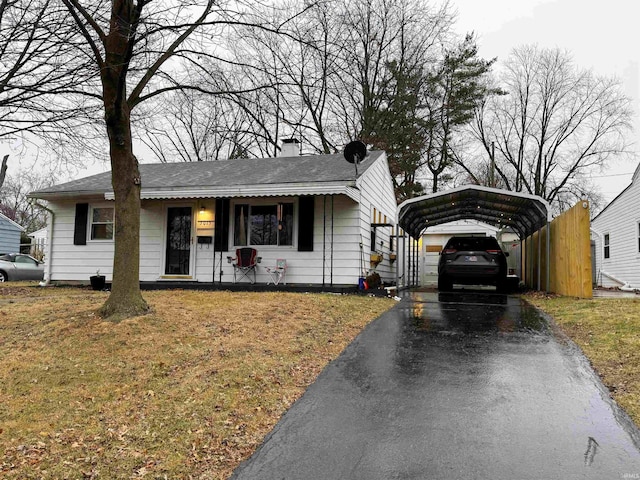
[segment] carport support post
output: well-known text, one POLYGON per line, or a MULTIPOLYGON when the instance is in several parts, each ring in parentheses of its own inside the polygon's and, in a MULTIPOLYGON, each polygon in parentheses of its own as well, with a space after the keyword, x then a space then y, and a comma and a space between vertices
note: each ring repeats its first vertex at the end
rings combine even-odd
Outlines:
POLYGON ((538 239, 537 243, 538 253, 537 261, 538 265, 537 280, 537 290, 541 292, 541 239, 542 229, 538 230, 538 239))
POLYGON ((411 285, 413 288, 416 284, 415 272, 416 254, 415 255, 416 244, 415 240, 412 236, 412 240, 411 248, 412 252, 411 259, 411 285))
MULTIPOLYGON (((395 280, 396 292, 398 292, 400 287, 399 282, 399 266, 400 262, 398 258, 396 258, 395 269, 395 280)), ((397 224, 394 228, 393 226, 392 234, 394 235, 395 239, 395 243, 396 251, 399 251, 399 234, 398 227, 397 224)))
POLYGON ((402 273, 401 277, 402 279, 403 287, 407 287, 407 280, 406 273, 407 269, 408 255, 406 241, 406 233, 403 232, 402 243, 403 254, 402 257, 402 273))
POLYGON ((420 245, 417 240, 413 239, 413 250, 414 254, 413 261, 413 285, 417 287, 419 282, 420 264, 419 266, 420 256, 420 245))
POLYGON ((412 248, 413 250, 412 240, 413 240, 411 236, 409 236, 408 241, 408 253, 407 274, 407 283, 410 288, 412 287, 412 253, 413 255, 412 248))
POLYGON ((527 241, 528 252, 527 269, 527 283, 530 288, 534 288, 533 273, 533 234, 532 232, 527 241))

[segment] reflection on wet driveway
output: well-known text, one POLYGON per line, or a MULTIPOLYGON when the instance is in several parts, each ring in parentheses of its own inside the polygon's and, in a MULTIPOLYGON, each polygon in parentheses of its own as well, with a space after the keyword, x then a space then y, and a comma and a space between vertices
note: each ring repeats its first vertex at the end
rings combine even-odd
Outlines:
POLYGON ((412 310, 409 314, 413 316, 418 329, 448 333, 480 333, 526 331, 530 332, 541 331, 547 329, 547 323, 535 309, 529 307, 524 300, 517 296, 511 296, 484 291, 474 291, 464 290, 452 292, 413 292, 409 293, 411 300, 408 304, 412 310))
POLYGON ((465 290, 442 294, 435 292, 410 292, 396 307, 371 323, 337 360, 333 362, 283 418, 253 457, 237 470, 234 479, 601 479, 640 478, 640 432, 609 398, 607 392, 575 345, 557 338, 545 319, 518 297, 465 290))

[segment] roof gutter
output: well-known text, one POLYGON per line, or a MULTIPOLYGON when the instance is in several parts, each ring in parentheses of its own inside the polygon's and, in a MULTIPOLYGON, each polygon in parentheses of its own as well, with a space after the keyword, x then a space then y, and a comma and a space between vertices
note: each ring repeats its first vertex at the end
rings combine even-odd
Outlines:
POLYGON ((38 191, 29 193, 27 196, 28 199, 55 200, 59 200, 76 199, 79 197, 95 197, 97 196, 102 197, 110 192, 100 191, 78 191, 58 192, 54 192, 38 191))
MULTIPOLYGON (((184 189, 147 189, 143 188, 139 197, 144 200, 163 199, 221 198, 256 197, 294 196, 307 195, 346 195, 358 203, 360 199, 360 191, 352 184, 335 184, 321 185, 311 183, 305 184, 254 185, 250 186, 210 188, 184 189)), ((110 191, 103 194, 106 200, 115 200, 115 192, 110 191)))

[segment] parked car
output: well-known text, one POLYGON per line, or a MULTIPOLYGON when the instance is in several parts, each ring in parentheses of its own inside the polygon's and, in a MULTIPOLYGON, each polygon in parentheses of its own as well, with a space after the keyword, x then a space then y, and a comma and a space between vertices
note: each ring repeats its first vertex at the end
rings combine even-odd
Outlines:
POLYGON ((442 291, 448 291, 452 289, 454 283, 469 285, 495 285, 499 291, 504 291, 507 287, 506 277, 507 273, 507 259, 508 253, 503 252, 495 237, 469 237, 453 236, 447 243, 441 252, 438 265, 438 289, 442 291))
POLYGON ((44 270, 43 263, 28 255, 22 254, 0 254, 0 282, 23 280, 42 280, 44 276, 44 270))

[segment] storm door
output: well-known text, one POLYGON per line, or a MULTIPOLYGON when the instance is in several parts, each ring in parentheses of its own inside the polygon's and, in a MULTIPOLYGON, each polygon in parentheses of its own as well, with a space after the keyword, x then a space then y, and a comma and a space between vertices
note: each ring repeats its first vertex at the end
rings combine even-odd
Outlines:
POLYGON ((192 214, 192 207, 169 207, 167 210, 167 230, 166 247, 165 270, 165 275, 190 275, 190 269, 192 214))

